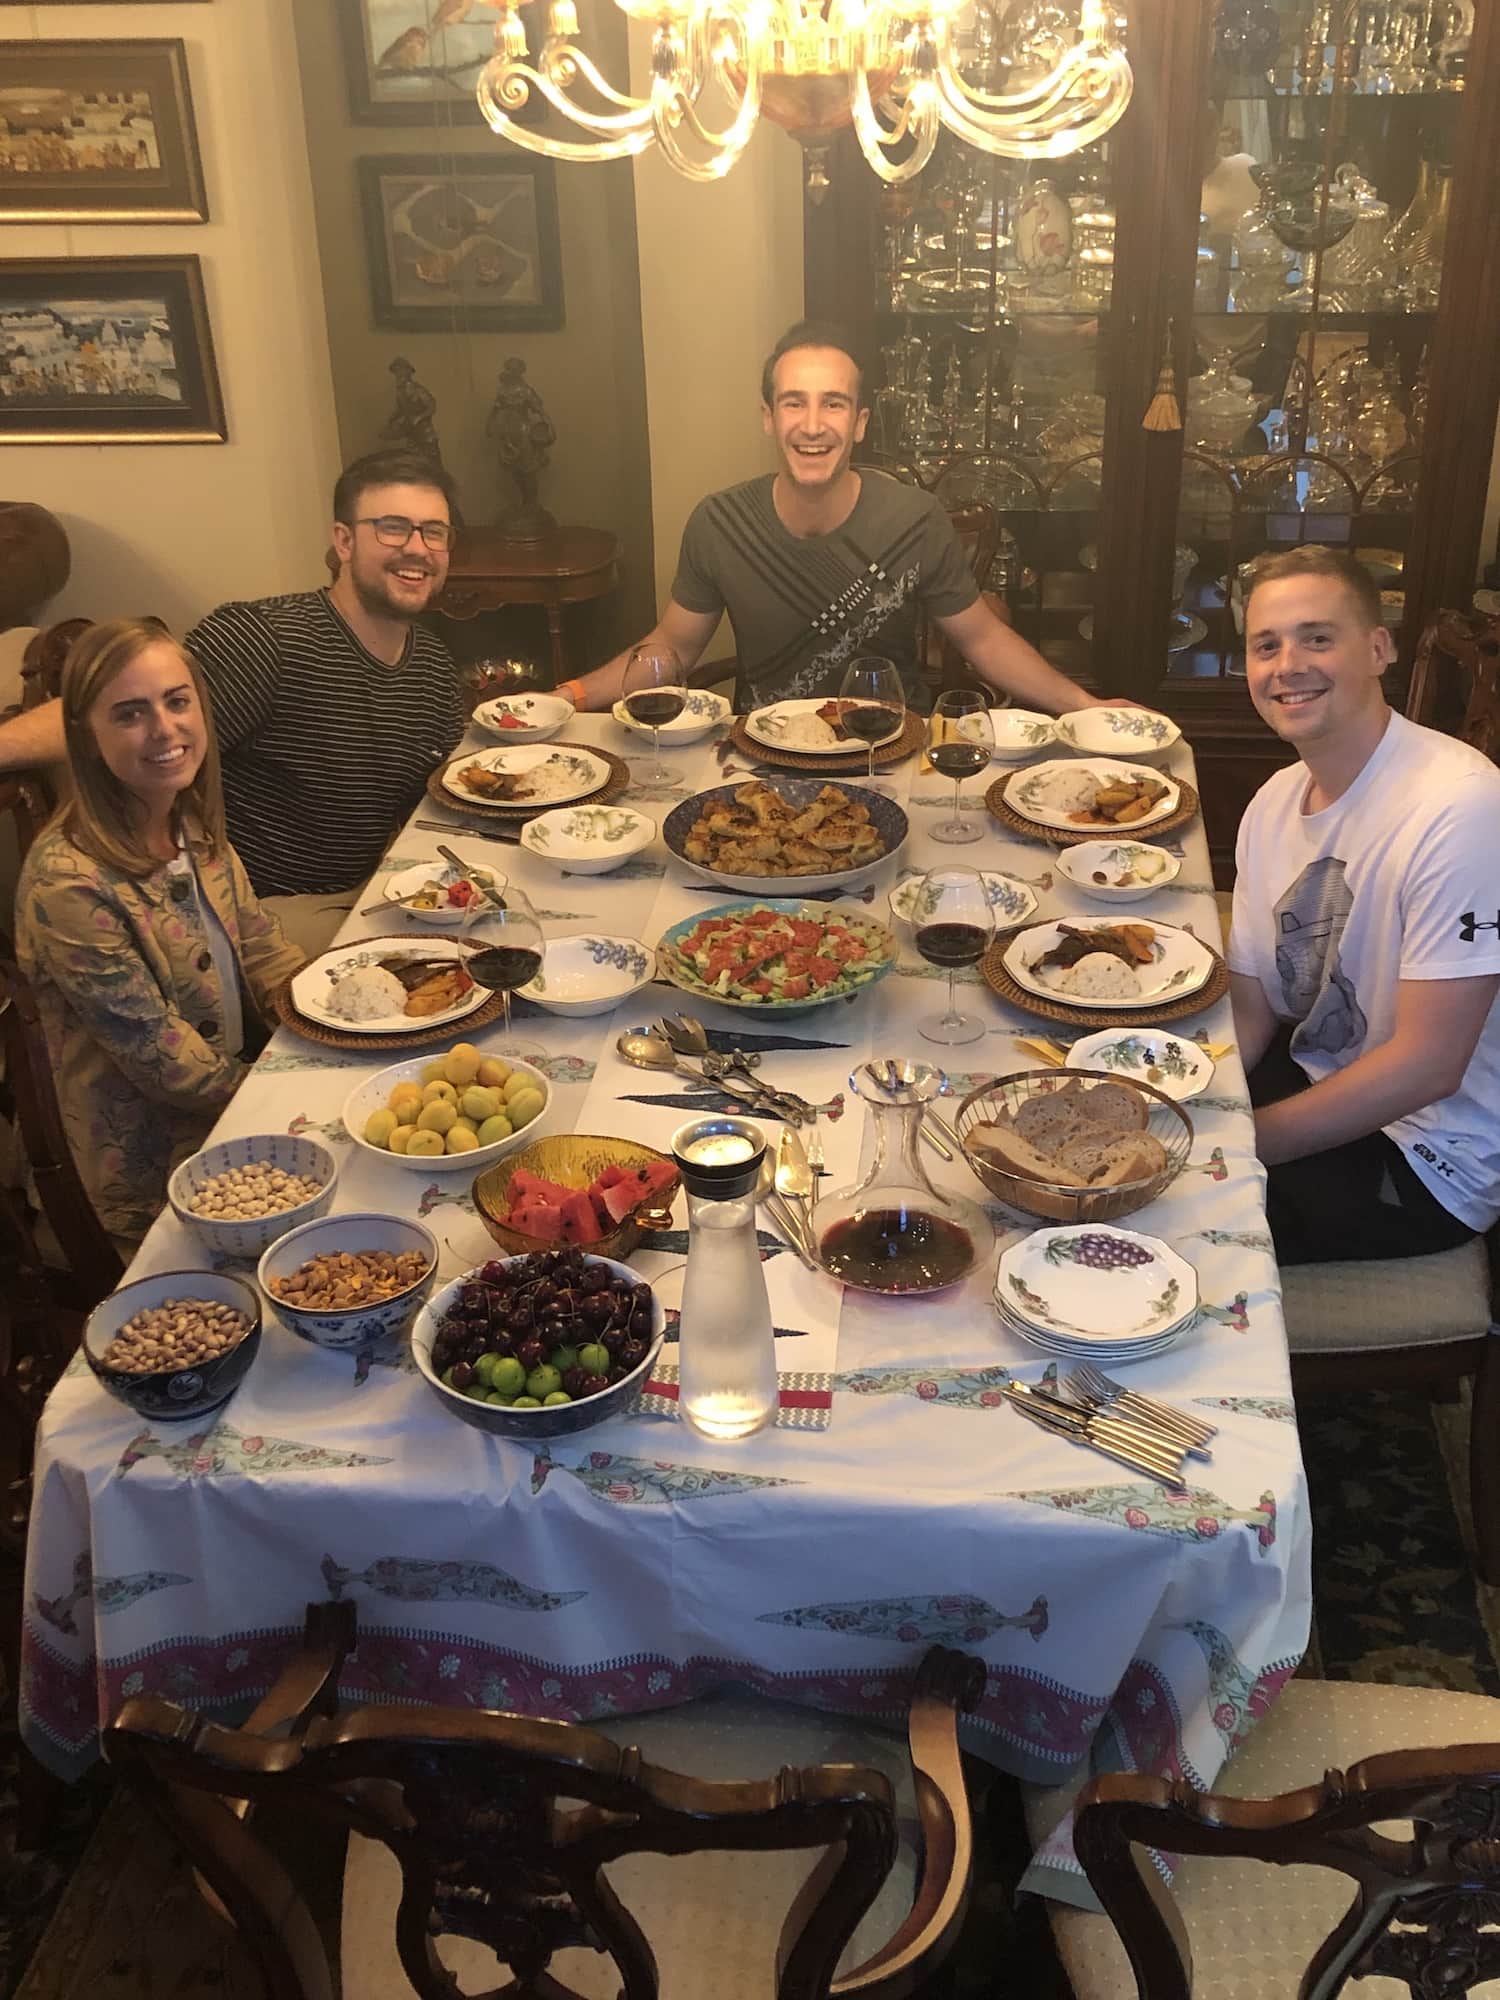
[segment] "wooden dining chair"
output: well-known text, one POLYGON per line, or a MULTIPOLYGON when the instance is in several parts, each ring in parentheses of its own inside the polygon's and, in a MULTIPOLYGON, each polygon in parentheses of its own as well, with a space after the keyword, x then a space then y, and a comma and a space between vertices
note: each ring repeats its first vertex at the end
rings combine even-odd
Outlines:
POLYGON ((882 1772, 842 1763, 781 1768, 774 1777, 709 1780, 648 1763, 630 1740, 650 1716, 621 1720, 622 1744, 589 1727, 491 1712, 427 1707, 337 1709, 338 1670, 355 1639, 352 1605, 308 1605, 305 1649, 242 1730, 224 1728, 157 1697, 133 1697, 103 1734, 113 1769, 177 1841, 226 1909, 259 1963, 269 2000, 330 2000, 334 1982, 308 1906, 243 1810, 275 1807, 352 1837, 344 1884, 342 2000, 391 2000, 402 1991, 449 2000, 456 1990, 445 1961, 492 1981, 497 1958, 517 1981, 491 1992, 569 2000, 655 2000, 660 1984, 651 1938, 664 1926, 697 1963, 675 1991, 726 2000, 738 1991, 776 1994, 778 2000, 891 2000, 916 1992, 951 1947, 964 1913, 973 1853, 956 1738, 956 1712, 977 1702, 985 1681, 981 1661, 937 1647, 918 1666, 909 1719, 910 1761, 925 1849, 913 1905, 888 1942, 849 1974, 835 1974, 841 1957, 891 1871, 899 1829, 892 1788, 882 1772), (764 1858, 779 1850, 822 1851, 786 1909, 770 1977, 774 1930, 749 1926, 765 1948, 765 1978, 749 1986, 737 1970, 735 1892, 762 1918, 764 1858), (677 1871, 686 1856, 728 1859, 705 1901, 684 1900, 677 1871), (386 1865, 370 1888, 370 1857, 386 1865))
POLYGON ((1293 2000, 1336 2000, 1388 2000, 1440 1995, 1457 2000, 1500 1976, 1500 1701, 1437 1689, 1295 1679, 1207 1794, 1165 1778, 1115 1775, 1095 1779, 1077 1798, 1074 1849, 1105 1914, 1052 1903, 1049 1912, 1057 1952, 1078 2000, 1293 2000), (1169 1891, 1156 1858, 1166 1855, 1176 1871, 1169 1891))
POLYGON ((1406 705, 1407 718, 1458 736, 1495 762, 1500 762, 1500 617, 1483 612, 1443 610, 1424 629, 1417 647, 1406 705))

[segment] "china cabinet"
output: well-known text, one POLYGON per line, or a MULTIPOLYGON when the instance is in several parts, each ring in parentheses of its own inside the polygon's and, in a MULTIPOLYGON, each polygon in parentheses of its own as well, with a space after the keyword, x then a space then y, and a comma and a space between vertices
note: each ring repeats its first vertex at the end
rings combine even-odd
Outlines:
MULTIPOLYGON (((948 140, 915 181, 882 188, 848 142, 830 155, 828 191, 806 208, 806 309, 846 322, 875 361, 868 452, 951 501, 985 499, 1003 523, 992 579, 1020 630, 1058 664, 1097 688, 1157 703, 1180 721, 1196 744, 1215 866, 1227 868, 1242 805, 1284 753, 1250 710, 1243 683, 1242 572, 1260 552, 1311 540, 1353 548, 1375 573, 1398 645, 1402 686, 1424 624, 1442 606, 1467 606, 1475 585, 1500 382, 1500 0, 1134 0, 1128 15, 1135 98, 1108 140, 1073 158, 1009 163, 948 140)), ((1001 88, 1060 7, 999 0, 970 17, 971 76, 1001 88)))

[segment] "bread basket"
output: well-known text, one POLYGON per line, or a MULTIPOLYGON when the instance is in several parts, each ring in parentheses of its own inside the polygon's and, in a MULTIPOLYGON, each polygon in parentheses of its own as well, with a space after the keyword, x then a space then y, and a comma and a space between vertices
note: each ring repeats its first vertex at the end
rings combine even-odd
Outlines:
MULTIPOLYGON (((627 1169, 665 1160, 667 1156, 643 1144, 625 1139, 577 1134, 560 1134, 538 1139, 519 1152, 502 1159, 477 1176, 473 1188, 474 1204, 489 1235, 505 1254, 520 1254, 562 1247, 516 1229, 501 1219, 509 1210, 509 1184, 518 1168, 570 1187, 582 1190, 611 1163, 627 1169)), ((645 1231, 671 1228, 671 1209, 679 1185, 675 1182, 628 1215, 624 1221, 585 1248, 590 1255, 623 1260, 636 1245, 645 1231)))
POLYGON ((995 1120, 1002 1111, 1014 1114, 1030 1097, 1058 1091, 1081 1078, 1090 1084, 1123 1081, 1107 1071, 1046 1069, 1027 1071, 997 1079, 969 1093, 960 1104, 954 1122, 968 1164, 985 1187, 1009 1206, 1053 1223, 1093 1223, 1115 1220, 1147 1205, 1166 1189, 1187 1164, 1194 1130, 1182 1107, 1155 1087, 1131 1077, 1127 1083, 1149 1103, 1146 1130, 1160 1142, 1167 1153, 1166 1165, 1147 1178, 1096 1188, 1074 1188, 1022 1177, 981 1156, 965 1142, 972 1127, 995 1120))

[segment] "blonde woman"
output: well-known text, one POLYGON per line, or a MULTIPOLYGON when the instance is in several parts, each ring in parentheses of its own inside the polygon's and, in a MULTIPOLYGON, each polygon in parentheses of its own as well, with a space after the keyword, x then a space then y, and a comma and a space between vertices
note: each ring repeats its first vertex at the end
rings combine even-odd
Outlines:
POLYGON ((138 1242, 163 1205, 168 1171, 197 1147, 247 1072, 246 1047, 258 1046, 273 992, 303 961, 251 890, 243 866, 226 838, 217 746, 201 676, 191 657, 154 621, 117 620, 91 626, 76 642, 63 669, 61 705, 73 795, 39 836, 21 870, 16 919, 18 961, 37 994, 68 1138, 81 1176, 104 1225, 126 1250, 138 1242))

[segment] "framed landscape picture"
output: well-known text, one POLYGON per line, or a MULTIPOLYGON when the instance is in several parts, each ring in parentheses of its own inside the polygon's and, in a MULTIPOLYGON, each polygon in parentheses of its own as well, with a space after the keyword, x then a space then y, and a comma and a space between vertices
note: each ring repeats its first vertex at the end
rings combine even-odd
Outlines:
POLYGON ((0 219, 16 222, 190 222, 207 220, 208 212, 192 108, 184 45, 181 40, 0 41, 0 219))
MULTIPOLYGON (((495 8, 485 0, 338 0, 351 114, 356 124, 422 124, 436 129, 455 122, 483 127, 474 92, 479 72, 495 53, 495 8)), ((544 7, 531 6, 525 16, 529 41, 545 32, 544 7)))
POLYGON ((0 443, 72 443, 223 442, 227 434, 205 303, 199 258, 185 255, 155 258, 71 259, 0 259, 0 443))
POLYGON ((357 162, 371 271, 372 312, 375 326, 403 330, 555 330, 563 324, 563 298, 555 187, 551 162, 530 155, 474 156, 472 166, 462 159, 402 155, 368 158, 357 162))

